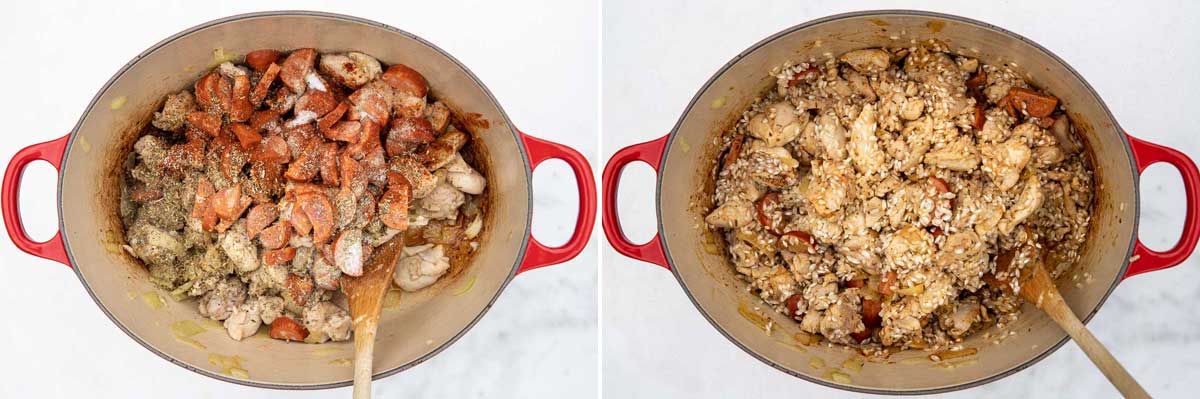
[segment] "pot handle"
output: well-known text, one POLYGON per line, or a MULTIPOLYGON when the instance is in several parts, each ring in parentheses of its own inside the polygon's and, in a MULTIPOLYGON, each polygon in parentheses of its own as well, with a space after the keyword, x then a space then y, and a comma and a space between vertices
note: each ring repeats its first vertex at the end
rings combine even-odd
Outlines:
POLYGON ((658 174, 659 163, 662 158, 669 135, 654 140, 626 147, 616 152, 605 166, 602 176, 603 205, 602 210, 602 226, 607 239, 612 247, 620 253, 631 258, 658 265, 670 270, 670 266, 666 259, 658 232, 650 241, 643 244, 633 244, 622 231, 617 213, 617 199, 618 187, 622 171, 629 164, 635 161, 639 161, 649 164, 658 174))
POLYGON ((10 238, 16 247, 29 254, 64 264, 71 268, 60 231, 46 242, 35 242, 26 233, 21 220, 18 201, 21 177, 26 166, 33 161, 42 160, 51 164, 55 169, 59 169, 71 134, 67 134, 61 138, 29 146, 17 152, 7 166, 0 189, 0 207, 2 211, 5 227, 10 238))
POLYGON ((579 201, 578 216, 573 234, 566 243, 558 247, 547 247, 530 234, 525 254, 516 274, 531 270, 564 262, 576 257, 587 245, 595 222, 596 206, 596 188, 590 165, 585 157, 577 151, 567 146, 527 135, 522 132, 521 137, 530 161, 530 170, 536 169, 539 164, 548 159, 559 159, 567 163, 575 176, 579 201))
POLYGON ((1181 238, 1172 248, 1164 252, 1155 251, 1148 248, 1138 239, 1135 244, 1133 257, 1123 279, 1138 274, 1168 268, 1179 264, 1186 260, 1195 248, 1200 237, 1200 217, 1197 213, 1200 208, 1200 173, 1191 159, 1180 151, 1141 140, 1127 134, 1139 174, 1150 165, 1160 162, 1165 162, 1176 168, 1182 176, 1186 201, 1186 211, 1181 238))

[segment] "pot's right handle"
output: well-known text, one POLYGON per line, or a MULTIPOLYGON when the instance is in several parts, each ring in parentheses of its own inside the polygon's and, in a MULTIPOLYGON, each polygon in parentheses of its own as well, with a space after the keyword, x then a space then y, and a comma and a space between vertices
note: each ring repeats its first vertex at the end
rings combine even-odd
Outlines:
POLYGON ((596 207, 595 183, 591 168, 586 158, 581 153, 567 146, 535 137, 519 132, 523 144, 529 156, 530 166, 530 173, 543 162, 549 159, 560 159, 570 167, 576 179, 576 187, 579 197, 579 205, 575 227, 571 237, 566 243, 558 247, 548 247, 540 242, 530 233, 525 254, 517 271, 517 275, 531 270, 564 262, 574 258, 583 251, 587 244, 594 226, 596 207))
POLYGON ((46 242, 34 242, 25 232, 20 215, 18 202, 21 177, 26 166, 33 161, 44 160, 59 170, 70 135, 70 133, 60 138, 46 142, 32 145, 17 152, 7 166, 0 189, 0 207, 2 211, 5 227, 10 238, 19 249, 32 255, 61 263, 71 267, 65 248, 60 231, 46 242))
POLYGON ((1195 248, 1200 237, 1200 214, 1196 213, 1200 210, 1200 173, 1192 160, 1180 151, 1141 140, 1127 134, 1139 174, 1150 165, 1160 162, 1165 162, 1176 168, 1182 176, 1186 201, 1186 210, 1181 238, 1171 249, 1163 252, 1154 251, 1144 246, 1139 238, 1135 243, 1134 256, 1123 278, 1147 272, 1168 268, 1179 264, 1186 260, 1195 248))
POLYGON ((660 236, 656 233, 651 240, 643 244, 634 244, 623 234, 617 214, 617 200, 618 186, 623 169, 632 162, 639 161, 649 164, 657 174, 659 166, 669 135, 648 142, 632 145, 616 152, 606 165, 602 175, 602 225, 607 239, 612 247, 622 254, 632 258, 651 263, 670 269, 660 242, 660 236))

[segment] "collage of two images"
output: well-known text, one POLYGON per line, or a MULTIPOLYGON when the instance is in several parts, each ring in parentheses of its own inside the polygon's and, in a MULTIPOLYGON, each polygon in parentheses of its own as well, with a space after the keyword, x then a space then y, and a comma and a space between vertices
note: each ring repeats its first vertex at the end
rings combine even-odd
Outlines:
POLYGON ((0 33, 10 91, 0 102, 11 113, 0 156, 9 159, 0 190, 3 220, 0 339, 10 343, 0 397, 267 397, 708 398, 790 395, 825 397, 1189 397, 1200 321, 1189 305, 1200 298, 1200 269, 1191 255, 1200 239, 1200 144, 1192 136, 1187 104, 1199 102, 1200 32, 1197 6, 1022 2, 984 5, 926 1, 756 2, 602 0, 570 2, 208 4, 144 2, 123 7, 87 2, 23 3, 0 33))

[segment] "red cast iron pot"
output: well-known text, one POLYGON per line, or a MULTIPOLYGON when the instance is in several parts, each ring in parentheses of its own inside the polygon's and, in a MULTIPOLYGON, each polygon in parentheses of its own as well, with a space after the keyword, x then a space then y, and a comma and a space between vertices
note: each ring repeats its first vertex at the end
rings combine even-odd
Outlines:
MULTIPOLYGON (((1087 141, 1093 154, 1097 191, 1091 231, 1077 267, 1093 276, 1093 283, 1060 286, 1069 305, 1085 321, 1095 314, 1116 284, 1131 276, 1180 264, 1191 254, 1200 236, 1197 211, 1200 207, 1200 172, 1184 153, 1127 136, 1098 95, 1076 71, 1048 50, 1023 37, 987 23, 950 15, 912 11, 870 11, 831 16, 792 27, 753 45, 721 68, 696 94, 669 135, 649 142, 633 145, 616 152, 604 169, 602 221, 607 239, 620 254, 670 269, 691 300, 716 329, 752 356, 780 370, 803 379, 839 389, 881 394, 920 394, 950 391, 978 385, 1015 373, 1050 354, 1067 340, 1066 334, 1045 315, 1026 304, 1019 319, 1005 330, 989 329, 993 336, 1010 330, 1020 332, 995 345, 980 332, 967 339, 962 346, 978 348, 978 354, 949 372, 921 361, 886 364, 868 362, 862 369, 837 382, 827 368, 809 367, 814 358, 835 367, 848 357, 845 348, 816 345, 797 352, 792 336, 799 324, 774 311, 763 315, 774 320, 774 334, 768 334, 739 313, 739 305, 761 303, 737 277, 724 252, 705 250, 704 209, 688 206, 694 198, 709 198, 703 187, 712 181, 711 171, 721 150, 712 139, 732 126, 750 103, 775 86, 769 71, 789 60, 805 60, 862 48, 906 46, 912 40, 941 39, 955 51, 992 64, 1007 62, 1019 66, 1032 82, 1059 97, 1069 113, 1073 126, 1087 141), (1149 165, 1163 161, 1181 171, 1187 207, 1182 237, 1173 248, 1162 253, 1148 249, 1137 240, 1139 174, 1149 165), (616 194, 622 168, 634 161, 646 162, 657 172, 658 234, 649 242, 635 245, 622 234, 616 213, 616 194)), ((891 355, 891 361, 926 356, 925 352, 912 350, 891 355)))
POLYGON ((456 279, 446 279, 420 292, 407 294, 399 307, 383 312, 375 359, 376 378, 392 375, 434 356, 464 334, 482 316, 514 276, 530 270, 567 261, 580 253, 587 243, 595 218, 595 184, 586 158, 571 148, 520 133, 482 82, 454 57, 416 36, 373 21, 329 13, 287 11, 245 14, 209 22, 167 38, 134 58, 113 76, 90 103, 72 132, 61 138, 22 149, 9 163, 0 192, 0 204, 8 234, 21 251, 70 266, 104 313, 134 340, 165 359, 193 371, 225 381, 267 388, 316 389, 350 385, 351 368, 329 360, 352 357, 353 345, 349 342, 323 344, 320 355, 314 355, 314 346, 267 339, 230 340, 223 331, 206 332, 192 337, 199 346, 175 338, 167 326, 181 320, 200 320, 193 301, 167 301, 161 310, 152 310, 138 297, 156 291, 142 266, 120 250, 121 230, 116 210, 118 184, 115 173, 140 130, 167 94, 187 87, 211 66, 215 48, 236 55, 263 48, 286 49, 313 47, 323 52, 353 50, 369 53, 387 64, 402 62, 425 74, 433 95, 447 103, 459 115, 487 123, 468 123, 473 145, 483 147, 482 169, 488 179, 490 207, 479 247, 471 263, 456 279), (531 171, 547 159, 563 159, 574 172, 580 207, 572 237, 561 247, 547 247, 529 235, 532 210, 531 171), (35 242, 23 231, 17 199, 21 174, 26 165, 35 160, 45 160, 58 169, 59 232, 46 242, 35 242), (239 356, 250 377, 234 376, 208 361, 210 353, 239 356), (114 111, 108 105, 121 96, 128 101, 114 111))

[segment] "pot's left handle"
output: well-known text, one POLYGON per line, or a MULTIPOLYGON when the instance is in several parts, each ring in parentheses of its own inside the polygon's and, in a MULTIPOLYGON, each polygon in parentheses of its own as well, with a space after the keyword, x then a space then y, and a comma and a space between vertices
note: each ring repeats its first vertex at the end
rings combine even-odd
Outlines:
POLYGON ((19 197, 20 181, 25 168, 29 163, 39 160, 46 161, 59 170, 70 135, 69 134, 57 139, 29 146, 17 152, 7 166, 0 189, 0 207, 2 211, 5 227, 10 238, 18 248, 30 254, 71 266, 65 248, 60 231, 46 242, 35 242, 25 232, 19 212, 19 197))
POLYGON ((632 162, 643 162, 649 165, 658 173, 659 163, 662 158, 669 135, 661 138, 623 148, 615 153, 605 167, 602 175, 603 191, 602 224, 606 237, 613 248, 623 255, 670 269, 660 239, 660 235, 656 233, 650 241, 642 244, 635 244, 623 233, 617 211, 617 200, 618 188, 623 169, 632 162))
POLYGON ((1200 240, 1200 187, 1200 172, 1194 162, 1186 155, 1178 150, 1141 140, 1127 135, 1130 143, 1139 175, 1150 165, 1160 162, 1168 163, 1179 171, 1183 181, 1186 206, 1182 233, 1178 242, 1170 249, 1160 252, 1149 249, 1138 239, 1135 244, 1134 253, 1124 278, 1143 273, 1172 267, 1184 262, 1191 254, 1200 240))
POLYGON ((571 237, 566 243, 558 247, 546 247, 530 234, 525 254, 517 273, 519 274, 533 269, 565 262, 575 257, 586 247, 595 223, 596 205, 596 187, 591 168, 586 158, 581 153, 567 146, 520 133, 524 145, 530 161, 530 170, 536 169, 541 162, 551 159, 560 159, 570 167, 575 177, 579 201, 578 213, 575 227, 571 237))

